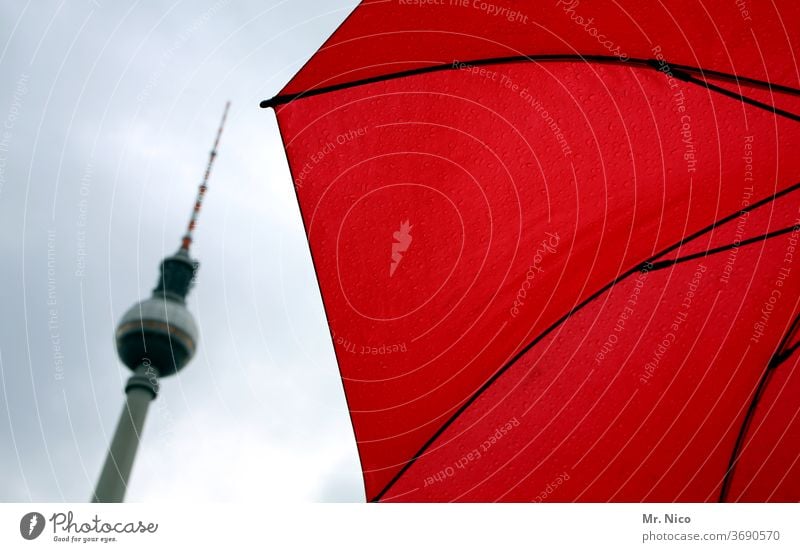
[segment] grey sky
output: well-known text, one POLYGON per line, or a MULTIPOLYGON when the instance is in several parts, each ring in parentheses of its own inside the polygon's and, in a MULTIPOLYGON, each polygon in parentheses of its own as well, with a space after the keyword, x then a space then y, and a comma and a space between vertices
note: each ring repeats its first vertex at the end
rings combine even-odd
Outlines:
POLYGON ((188 304, 200 326, 201 340, 197 356, 179 376, 164 381, 160 396, 152 406, 127 498, 132 501, 268 501, 364 500, 353 435, 305 239, 273 113, 257 106, 281 87, 354 7, 356 1, 190 0, 174 2, 47 1, 0 3, 0 260, 0 501, 87 501, 121 410, 127 370, 118 362, 112 340, 114 326, 126 309, 153 289, 159 260, 178 246, 226 99, 233 103, 192 250, 202 265, 188 304))

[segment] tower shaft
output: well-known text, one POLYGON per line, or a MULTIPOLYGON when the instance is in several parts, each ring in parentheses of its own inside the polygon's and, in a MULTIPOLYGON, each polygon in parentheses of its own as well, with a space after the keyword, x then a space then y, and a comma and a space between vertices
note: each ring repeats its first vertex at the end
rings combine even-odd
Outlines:
POLYGON ((152 367, 142 365, 136 369, 126 385, 126 400, 93 497, 91 502, 106 503, 118 503, 123 502, 150 403, 156 396, 158 387, 157 373, 152 367))

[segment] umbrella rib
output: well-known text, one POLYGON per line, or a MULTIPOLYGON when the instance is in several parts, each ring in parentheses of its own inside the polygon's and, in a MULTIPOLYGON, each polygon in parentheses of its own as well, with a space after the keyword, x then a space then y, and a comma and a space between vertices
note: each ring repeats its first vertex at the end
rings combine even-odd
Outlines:
MULTIPOLYGON (((606 55, 556 54, 541 54, 539 55, 521 55, 498 57, 465 61, 463 65, 472 66, 482 66, 508 63, 531 62, 569 62, 602 63, 648 67, 661 72, 663 67, 674 69, 684 73, 697 73, 704 76, 709 76, 723 80, 729 80, 739 83, 794 95, 800 95, 800 89, 767 81, 687 65, 673 64, 652 59, 638 58, 622 58, 606 55)), ((260 103, 261 108, 276 107, 300 99, 345 89, 411 76, 449 70, 457 70, 463 63, 455 61, 452 63, 440 64, 369 77, 308 90, 297 93, 277 95, 260 103)), ((734 94, 722 88, 716 87, 716 91, 727 95, 734 94)), ((734 95, 741 101, 745 101, 743 96, 734 95)))
POLYGON ((799 313, 786 333, 783 338, 777 349, 777 352, 774 359, 775 365, 782 363, 791 356, 800 344, 800 342, 796 343, 790 347, 788 346, 792 336, 800 325, 800 313, 799 313))
POLYGON ((689 261, 744 246, 763 241, 798 230, 797 225, 792 225, 775 231, 748 238, 737 243, 730 243, 703 251, 675 258, 652 263, 651 271, 666 268, 673 265, 689 261))
MULTIPOLYGON (((504 373, 538 343, 577 312, 602 295, 619 282, 643 270, 652 271, 658 258, 670 253, 681 246, 738 217, 743 213, 752 211, 777 199, 800 189, 800 181, 776 193, 722 218, 671 245, 613 279, 561 317, 538 335, 502 366, 471 395, 442 425, 421 447, 413 457, 407 461, 378 494, 369 501, 374 502, 380 501, 390 489, 444 432, 462 414, 504 373)), ((672 265, 665 265, 658 268, 665 268, 672 265)))
POLYGON ((793 345, 789 348, 785 349, 777 363, 781 363, 785 361, 795 353, 800 347, 800 340, 793 345))
POLYGON ((800 115, 778 108, 774 106, 726 89, 703 80, 695 78, 690 75, 679 70, 671 72, 675 77, 688 82, 737 100, 746 104, 754 106, 784 117, 800 123, 800 115))
POLYGON ((800 342, 787 349, 788 341, 800 322, 800 314, 798 314, 776 349, 759 381, 755 392, 751 400, 741 425, 729 460, 728 467, 725 473, 720 491, 719 502, 726 502, 731 488, 734 472, 739 459, 743 453, 742 448, 757 408, 770 381, 777 368, 796 351, 800 342))

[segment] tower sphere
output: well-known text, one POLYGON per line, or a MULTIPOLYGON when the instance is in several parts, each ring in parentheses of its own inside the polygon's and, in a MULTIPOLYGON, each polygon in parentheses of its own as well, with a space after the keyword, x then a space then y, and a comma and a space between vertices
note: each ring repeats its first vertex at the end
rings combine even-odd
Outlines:
POLYGON ((186 251, 181 249, 175 255, 165 258, 161 265, 161 278, 151 297, 136 304, 124 314, 116 330, 116 345, 120 360, 133 371, 141 365, 152 366, 162 377, 176 373, 186 365, 195 353, 199 334, 194 318, 185 305, 185 297, 190 288, 197 263, 191 259, 186 251))

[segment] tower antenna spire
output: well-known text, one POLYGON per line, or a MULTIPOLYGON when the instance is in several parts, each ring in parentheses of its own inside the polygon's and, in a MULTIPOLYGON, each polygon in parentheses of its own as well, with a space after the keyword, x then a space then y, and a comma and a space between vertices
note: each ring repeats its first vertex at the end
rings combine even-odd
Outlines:
POLYGON ((222 117, 209 158, 204 174, 203 179, 199 187, 195 203, 187 227, 186 232, 182 239, 180 250, 188 253, 193 240, 193 235, 197 220, 207 188, 208 182, 213 164, 217 154, 217 150, 222 132, 225 124, 230 104, 227 100, 222 117))

